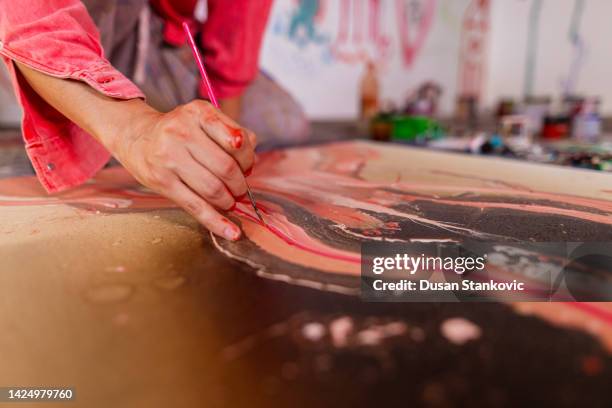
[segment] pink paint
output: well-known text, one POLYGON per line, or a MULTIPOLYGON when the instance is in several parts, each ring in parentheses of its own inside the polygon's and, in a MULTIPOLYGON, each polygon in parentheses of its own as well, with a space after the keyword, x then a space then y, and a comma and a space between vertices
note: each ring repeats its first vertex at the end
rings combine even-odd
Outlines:
POLYGON ((340 20, 338 25, 339 29, 337 37, 337 41, 343 43, 348 40, 349 27, 350 21, 347 17, 348 15, 349 17, 351 0, 340 0, 340 20))
MULTIPOLYGON (((498 180, 446 172, 444 174, 478 181, 471 187, 448 185, 399 182, 373 182, 362 179, 360 173, 365 163, 377 158, 379 153, 368 145, 339 143, 321 148, 307 148, 266 153, 258 163, 258 170, 249 180, 257 192, 294 204, 323 219, 351 228, 376 231, 399 228, 398 219, 424 224, 434 228, 451 229, 455 227, 398 211, 391 208, 397 204, 427 201, 451 205, 481 208, 507 208, 512 210, 542 214, 551 213, 611 225, 612 201, 533 191, 526 187, 498 180), (521 204, 486 201, 486 196, 546 200, 584 208, 569 209, 565 206, 555 206, 544 203, 521 204), (477 201, 461 200, 460 195, 467 193, 483 196, 477 201), (366 213, 382 214, 395 219, 390 223, 386 223, 366 213), (488 187, 479 187, 482 183, 488 187)), ((45 195, 34 178, 0 180, 0 206, 77 205, 80 209, 111 211, 123 211, 127 209, 161 209, 178 207, 173 202, 141 187, 122 168, 102 171, 94 181, 72 191, 51 197, 45 195)), ((332 248, 306 234, 304 230, 292 224, 283 216, 282 209, 271 200, 257 203, 268 223, 268 230, 287 244, 317 256, 359 264, 359 256, 353 253, 332 248)), ((581 303, 567 303, 572 307, 608 325, 612 325, 612 313, 597 305, 581 303)), ((236 213, 254 222, 258 222, 247 202, 236 205, 236 213)), ((468 235, 472 230, 459 230, 468 235)))
MULTIPOLYGON (((265 226, 272 233, 289 245, 314 254, 337 260, 360 264, 361 260, 360 256, 350 255, 343 251, 335 250, 329 248, 309 237, 306 233, 302 231, 302 237, 305 241, 305 243, 300 242, 299 240, 286 233, 277 227, 271 224, 270 220, 268 219, 265 226)), ((247 212, 243 209, 237 207, 235 212, 260 225, 259 219, 254 215, 247 212)), ((287 226, 292 227, 297 232, 298 229, 287 222, 287 226)))
POLYGON ((379 60, 387 58, 390 54, 386 51, 390 42, 388 38, 380 34, 380 9, 381 5, 380 0, 369 0, 369 16, 366 16, 365 4, 363 0, 341 0, 339 3, 339 16, 338 31, 331 47, 331 51, 335 58, 350 64, 361 63, 370 60, 379 60), (377 55, 371 55, 368 49, 368 44, 366 40, 365 27, 369 25, 368 40, 376 49, 375 51, 377 55))
MULTIPOLYGON (((363 21, 364 17, 363 8, 363 1, 354 1, 353 4, 354 21, 359 22, 363 21)), ((355 24, 353 31, 353 42, 356 44, 361 44, 363 37, 362 30, 363 24, 355 24)))
POLYGON ((436 0, 424 0, 424 9, 418 23, 414 40, 411 40, 410 25, 408 18, 408 3, 403 0, 396 0, 396 4, 398 21, 399 36, 401 45, 401 49, 404 65, 407 67, 411 67, 415 60, 418 53, 422 48, 432 25, 436 6, 436 0))
POLYGON ((610 325, 612 325, 612 312, 602 308, 590 303, 578 302, 569 302, 565 304, 580 310, 605 322, 610 325))

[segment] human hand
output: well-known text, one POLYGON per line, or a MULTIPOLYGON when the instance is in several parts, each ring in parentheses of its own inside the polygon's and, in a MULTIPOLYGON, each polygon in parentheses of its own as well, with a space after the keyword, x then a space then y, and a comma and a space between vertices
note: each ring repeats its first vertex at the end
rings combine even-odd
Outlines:
POLYGON ((201 100, 196 100, 165 114, 150 110, 138 115, 121 137, 117 139, 112 151, 123 165, 140 183, 173 200, 213 233, 230 240, 237 240, 241 233, 238 227, 218 211, 233 209, 236 199, 246 195, 247 187, 244 174, 249 172, 254 163, 255 134, 241 127, 209 103, 201 100))

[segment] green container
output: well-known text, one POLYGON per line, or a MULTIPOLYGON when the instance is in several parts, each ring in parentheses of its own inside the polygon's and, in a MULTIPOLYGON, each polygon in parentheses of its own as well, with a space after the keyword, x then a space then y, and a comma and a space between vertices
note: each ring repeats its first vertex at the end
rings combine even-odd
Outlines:
POLYGON ((442 130, 439 124, 435 121, 427 117, 417 116, 394 116, 392 119, 392 127, 391 136, 393 140, 413 141, 419 139, 435 139, 442 136, 442 130))

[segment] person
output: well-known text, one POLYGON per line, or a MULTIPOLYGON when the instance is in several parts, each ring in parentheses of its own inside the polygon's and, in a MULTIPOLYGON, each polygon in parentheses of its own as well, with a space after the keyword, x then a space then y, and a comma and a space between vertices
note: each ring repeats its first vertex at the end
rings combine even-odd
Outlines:
POLYGON ((27 152, 40 182, 49 193, 59 192, 85 182, 107 163, 111 154, 142 184, 172 199, 212 232, 227 239, 237 240, 241 230, 222 214, 246 194, 246 178, 254 163, 255 134, 234 121, 239 115, 241 94, 258 73, 258 54, 272 0, 231 0, 207 0, 207 19, 202 24, 193 15, 202 14, 202 1, 190 0, 34 0, 22 1, 0 0, 0 53, 9 70, 13 86, 23 109, 22 130, 27 152), (198 85, 197 70, 180 26, 186 20, 194 34, 200 34, 200 44, 213 85, 220 100, 221 112, 205 101, 197 99, 198 85))

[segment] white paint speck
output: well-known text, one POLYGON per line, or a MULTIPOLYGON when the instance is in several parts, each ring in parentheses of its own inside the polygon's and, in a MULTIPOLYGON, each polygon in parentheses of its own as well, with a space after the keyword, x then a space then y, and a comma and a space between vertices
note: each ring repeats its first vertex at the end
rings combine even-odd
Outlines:
POLYGON ((377 328, 371 328, 360 331, 357 335, 358 342, 362 345, 372 346, 379 345, 384 338, 384 333, 377 328))
POLYGON ((353 330, 354 324, 352 319, 348 316, 344 316, 333 320, 329 325, 329 329, 333 345, 338 348, 345 347, 348 342, 348 338, 350 334, 353 330))
POLYGON ((307 339, 314 342, 321 340, 324 336, 326 332, 325 326, 318 322, 313 322, 305 324, 302 328, 302 335, 307 339))
POLYGON ((441 324, 440 329, 443 336, 447 338, 447 340, 454 344, 462 345, 472 340, 476 340, 481 336, 482 332, 479 326, 468 320, 463 318, 451 318, 446 320, 441 324))

